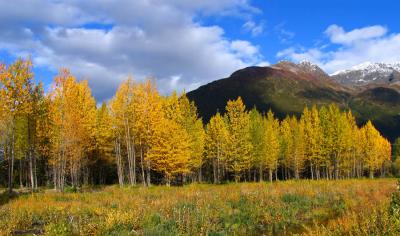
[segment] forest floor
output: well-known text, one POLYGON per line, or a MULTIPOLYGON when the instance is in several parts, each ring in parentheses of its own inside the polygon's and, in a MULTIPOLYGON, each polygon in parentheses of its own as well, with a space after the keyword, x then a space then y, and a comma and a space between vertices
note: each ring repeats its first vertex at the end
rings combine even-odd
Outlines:
POLYGON ((59 193, 48 191, 31 194, 23 194, 8 200, 3 193, 0 205, 0 235, 44 234, 51 235, 233 235, 290 235, 294 234, 307 235, 399 235, 398 220, 393 220, 389 212, 391 195, 396 189, 396 179, 377 179, 373 180, 361 179, 363 180, 313 181, 308 180, 292 181, 283 181, 272 183, 247 183, 216 185, 202 184, 193 184, 181 187, 167 187, 163 186, 124 188, 113 186, 86 190, 79 193, 59 193))

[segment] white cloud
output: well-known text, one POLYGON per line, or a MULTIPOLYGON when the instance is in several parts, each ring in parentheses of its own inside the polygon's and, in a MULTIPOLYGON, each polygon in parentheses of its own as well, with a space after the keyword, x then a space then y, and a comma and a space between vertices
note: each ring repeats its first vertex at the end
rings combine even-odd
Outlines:
POLYGON ((290 47, 277 53, 277 57, 284 58, 289 58, 294 61, 299 62, 305 60, 307 60, 314 63, 318 63, 324 56, 322 52, 318 49, 313 48, 311 49, 306 50, 302 49, 300 51, 294 47, 290 47))
POLYGON ((285 22, 282 22, 274 27, 274 31, 276 32, 281 43, 286 43, 286 44, 291 42, 291 40, 295 37, 295 33, 286 29, 285 28, 285 22))
POLYGON ((261 23, 257 24, 253 21, 252 20, 245 22, 242 26, 242 28, 246 31, 251 33, 253 37, 257 36, 263 33, 264 31, 264 22, 259 22, 261 23))
POLYGON ((266 61, 262 61, 260 62, 255 66, 265 67, 266 66, 270 66, 270 62, 266 61))
POLYGON ((240 57, 244 59, 250 59, 250 63, 258 54, 259 56, 259 52, 258 48, 251 44, 250 42, 242 40, 236 40, 231 42, 231 49, 240 57))
POLYGON ((346 45, 359 42, 360 41, 371 39, 383 36, 387 33, 387 29, 384 27, 379 25, 366 27, 358 29, 355 29, 351 31, 347 32, 345 32, 343 28, 335 24, 330 26, 326 29, 325 34, 330 38, 331 42, 339 44, 343 44, 346 45))
POLYGON ((257 47, 247 41, 226 39, 222 28, 218 26, 204 26, 196 21, 196 16, 203 14, 211 15, 216 13, 233 14, 253 14, 258 11, 243 0, 201 1, 123 0, 116 4, 111 1, 84 1, 48 2, 35 0, 0 1, 0 49, 4 49, 16 55, 26 55, 31 54, 36 65, 56 70, 61 67, 67 67, 80 78, 87 78, 97 99, 107 99, 112 95, 119 83, 130 74, 139 80, 149 76, 155 77, 162 92, 166 93, 174 89, 189 90, 209 81, 227 76, 237 69, 262 62, 262 58, 257 47), (89 28, 82 26, 94 23, 98 26, 89 28), (23 9, 15 6, 26 5, 23 9))
POLYGON ((277 53, 277 58, 286 58, 294 61, 309 60, 319 65, 329 73, 332 73, 339 70, 347 69, 353 66, 367 61, 376 62, 386 62, 388 63, 400 61, 400 33, 388 34, 388 30, 384 27, 379 25, 366 27, 352 30, 347 33, 342 27, 335 25, 329 26, 325 32, 329 39, 331 44, 320 47, 305 48, 299 47, 291 47, 277 53), (331 47, 337 43, 338 47, 331 47))

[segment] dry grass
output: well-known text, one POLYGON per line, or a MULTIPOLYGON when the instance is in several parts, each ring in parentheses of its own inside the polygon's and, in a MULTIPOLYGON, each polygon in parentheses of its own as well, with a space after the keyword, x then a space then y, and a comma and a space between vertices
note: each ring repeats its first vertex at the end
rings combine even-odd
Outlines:
POLYGON ((172 187, 130 188, 120 189, 116 186, 80 193, 57 193, 49 191, 21 196, 0 206, 0 232, 5 235, 17 232, 33 232, 51 235, 189 235, 273 235, 290 235, 294 234, 313 235, 398 235, 398 228, 390 218, 388 211, 391 194, 396 190, 396 182, 393 178, 372 180, 310 181, 305 180, 270 183, 249 183, 218 185, 208 185, 198 184, 181 187, 172 187))

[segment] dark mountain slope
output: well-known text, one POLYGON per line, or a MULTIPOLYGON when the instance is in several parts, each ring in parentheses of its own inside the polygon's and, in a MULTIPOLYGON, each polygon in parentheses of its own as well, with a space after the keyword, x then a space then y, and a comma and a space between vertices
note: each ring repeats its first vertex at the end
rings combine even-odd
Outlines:
POLYGON ((279 118, 283 118, 287 115, 299 115, 305 107, 315 105, 319 106, 334 103, 343 109, 352 109, 360 124, 371 119, 384 134, 392 140, 400 134, 400 94, 396 89, 386 86, 353 87, 348 85, 343 85, 333 80, 319 68, 309 63, 296 64, 288 62, 283 62, 269 67, 249 67, 234 72, 230 77, 212 82, 188 93, 188 97, 196 103, 200 114, 206 122, 217 111, 223 112, 227 101, 241 97, 248 108, 256 107, 261 111, 272 109, 279 118))
POLYGON ((352 96, 349 102, 349 107, 353 112, 358 119, 360 123, 364 123, 368 120, 372 120, 376 127, 387 137, 393 141, 396 138, 400 136, 400 93, 395 89, 389 87, 377 86, 378 87, 370 88, 366 89, 359 93, 352 96))
POLYGON ((196 102, 200 112, 206 120, 218 110, 223 111, 226 104, 227 100, 242 97, 247 107, 252 107, 256 106, 259 110, 265 111, 271 108, 276 112, 279 117, 283 117, 287 114, 297 114, 301 113, 305 105, 336 103, 342 107, 346 106, 346 102, 350 94, 344 87, 328 79, 320 79, 309 74, 301 73, 286 69, 280 65, 275 67, 249 67, 235 72, 228 78, 212 82, 188 93, 188 97, 196 102))

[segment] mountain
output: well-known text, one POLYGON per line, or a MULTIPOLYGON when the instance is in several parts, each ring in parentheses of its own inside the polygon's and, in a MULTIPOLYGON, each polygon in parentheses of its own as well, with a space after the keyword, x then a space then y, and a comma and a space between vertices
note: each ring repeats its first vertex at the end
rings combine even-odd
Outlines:
POLYGON ((362 64, 355 66, 350 69, 336 72, 331 75, 332 78, 340 83, 345 84, 357 85, 378 84, 391 84, 400 83, 400 62, 396 63, 373 63, 367 62, 362 64))
POLYGON ((261 112, 272 109, 277 116, 282 119, 287 115, 300 115, 305 107, 315 105, 320 106, 334 103, 343 109, 351 109, 356 117, 359 124, 363 124, 368 120, 372 120, 378 129, 387 137, 392 140, 400 135, 400 87, 398 83, 380 77, 365 84, 342 82, 334 76, 330 76, 316 65, 306 61, 296 64, 285 60, 274 65, 265 67, 252 66, 236 71, 227 78, 214 81, 188 93, 187 97, 195 102, 202 117, 206 121, 218 111, 223 112, 227 101, 241 96, 247 108, 257 107, 261 112))

